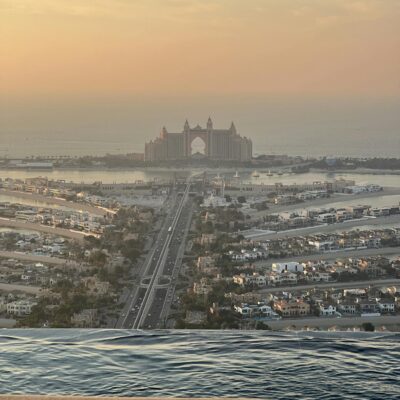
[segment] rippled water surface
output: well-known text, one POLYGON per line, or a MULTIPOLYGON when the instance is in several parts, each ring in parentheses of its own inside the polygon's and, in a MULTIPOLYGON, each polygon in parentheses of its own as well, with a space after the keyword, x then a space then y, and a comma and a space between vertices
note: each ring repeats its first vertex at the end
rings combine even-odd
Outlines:
POLYGON ((400 396, 400 335, 383 333, 288 333, 216 331, 163 331, 149 332, 114 330, 17 330, 0 330, 0 393, 108 395, 139 396, 218 396, 287 399, 356 399, 394 399, 400 396))
MULTIPOLYGON (((148 182, 156 180, 167 181, 173 178, 176 172, 179 176, 187 176, 191 174, 198 174, 204 172, 203 168, 183 169, 172 169, 150 168, 148 169, 136 169, 74 170, 50 170, 46 171, 28 170, 12 170, 0 169, 0 178, 24 179, 36 177, 40 175, 45 176, 51 180, 65 180, 67 181, 91 183, 98 181, 105 183, 121 183, 134 182, 140 180, 148 182)), ((286 173, 282 175, 266 176, 267 170, 260 170, 260 177, 252 177, 252 170, 249 169, 245 171, 240 170, 240 177, 239 182, 260 184, 262 183, 267 185, 279 183, 290 185, 291 184, 308 184, 318 181, 325 181, 332 182, 336 179, 346 179, 353 180, 358 184, 362 185, 367 184, 377 184, 387 187, 400 187, 400 180, 399 175, 383 174, 378 173, 374 174, 352 173, 314 172, 298 174, 286 173)), ((221 176, 230 179, 233 177, 236 171, 225 172, 221 169, 221 176)), ((215 169, 209 171, 212 175, 219 171, 215 169)))

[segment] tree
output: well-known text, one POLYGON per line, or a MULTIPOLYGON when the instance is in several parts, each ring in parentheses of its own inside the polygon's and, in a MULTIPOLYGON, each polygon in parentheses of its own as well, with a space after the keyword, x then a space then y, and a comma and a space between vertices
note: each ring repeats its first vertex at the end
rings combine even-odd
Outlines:
POLYGON ((372 323, 368 322, 366 322, 361 325, 363 330, 369 332, 373 332, 375 331, 375 327, 372 323))
POLYGON ((242 204, 246 202, 246 200, 245 196, 238 196, 237 199, 238 203, 242 204))
POLYGON ((197 205, 200 206, 204 201, 204 197, 202 196, 196 196, 194 200, 197 205))
POLYGON ((137 259, 141 254, 143 250, 143 245, 142 241, 138 240, 130 239, 125 241, 124 241, 119 248, 123 256, 127 258, 132 262, 135 262, 137 259))
POLYGON ((268 325, 261 321, 257 321, 255 326, 256 330, 271 330, 271 329, 268 325))
POLYGON ((260 203, 256 203, 254 206, 254 208, 258 211, 263 211, 268 209, 269 208, 266 201, 264 201, 260 203))
POLYGON ((107 255, 101 251, 96 251, 92 253, 89 258, 89 262, 97 266, 102 267, 104 266, 107 260, 107 255))
POLYGON ((90 236, 86 236, 85 235, 84 240, 86 247, 87 248, 99 247, 101 243, 100 239, 97 238, 91 235, 90 236))

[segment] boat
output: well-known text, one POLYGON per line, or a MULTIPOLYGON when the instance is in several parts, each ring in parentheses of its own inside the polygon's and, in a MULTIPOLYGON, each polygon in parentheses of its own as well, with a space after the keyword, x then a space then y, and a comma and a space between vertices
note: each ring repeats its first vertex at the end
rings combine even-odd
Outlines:
POLYGON ((266 175, 269 176, 273 176, 273 174, 269 169, 266 175))
POLYGON ((279 176, 283 175, 283 171, 279 171, 278 170, 277 175, 281 175, 279 176))
POLYGON ((251 175, 253 177, 258 178, 260 175, 256 169, 251 175))
POLYGON ((240 176, 238 172, 239 171, 236 171, 234 177, 235 178, 240 178, 240 176))

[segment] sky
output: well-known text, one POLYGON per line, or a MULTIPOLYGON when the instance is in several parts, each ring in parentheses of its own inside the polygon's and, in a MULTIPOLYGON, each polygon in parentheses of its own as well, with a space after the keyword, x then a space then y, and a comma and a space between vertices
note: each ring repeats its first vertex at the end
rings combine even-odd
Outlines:
MULTIPOLYGON (((383 109, 395 109, 400 97, 400 0, 107 0, 0 0, 0 138, 4 140, 14 135, 48 135, 56 140, 58 133, 90 137, 97 130, 100 135, 112 135, 114 123, 116 136, 134 131, 139 143, 156 135, 163 120, 179 128, 185 118, 206 119, 209 113, 224 125, 232 119, 244 122, 238 129, 260 138, 269 121, 262 121, 263 107, 280 107, 279 116, 289 136, 298 137, 298 132, 285 123, 285 103, 293 126, 299 125, 306 129, 307 118, 294 119, 292 113, 309 105, 309 114, 318 103, 319 118, 327 125, 340 107, 346 115, 354 105, 357 119, 350 124, 352 129, 369 116, 376 105, 383 109), (118 123, 119 114, 126 114, 132 108, 132 117, 118 123), (365 104, 364 111, 359 113, 360 104, 365 104), (320 104, 330 104, 325 110, 320 104), (97 119, 101 110, 100 127, 97 119), (245 122, 258 120, 259 124, 245 122)), ((393 120, 389 134, 398 128, 396 116, 385 112, 381 120, 393 120)))

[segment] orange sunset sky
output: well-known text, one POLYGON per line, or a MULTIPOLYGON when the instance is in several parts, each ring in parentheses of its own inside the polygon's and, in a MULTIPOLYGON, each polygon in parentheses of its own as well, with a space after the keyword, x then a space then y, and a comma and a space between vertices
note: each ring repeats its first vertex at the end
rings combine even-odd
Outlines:
POLYGON ((400 142, 400 0, 0 0, 0 156, 100 154, 143 151, 145 141, 153 139, 164 125, 171 131, 181 131, 186 118, 193 124, 204 124, 210 114, 216 127, 226 127, 234 120, 239 133, 253 138, 254 153, 273 152, 308 155, 333 154, 397 156, 400 142))
POLYGON ((0 0, 0 93, 9 98, 31 98, 37 96, 69 96, 135 94, 197 94, 212 93, 219 94, 242 93, 296 95, 343 95, 398 96, 400 87, 400 1, 394 0, 139 0, 0 0))

